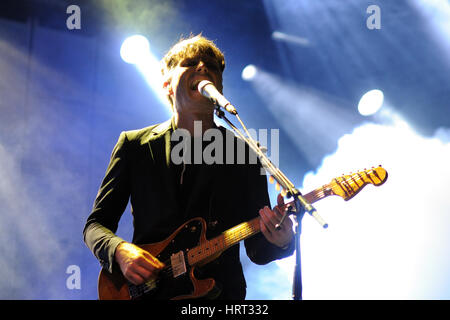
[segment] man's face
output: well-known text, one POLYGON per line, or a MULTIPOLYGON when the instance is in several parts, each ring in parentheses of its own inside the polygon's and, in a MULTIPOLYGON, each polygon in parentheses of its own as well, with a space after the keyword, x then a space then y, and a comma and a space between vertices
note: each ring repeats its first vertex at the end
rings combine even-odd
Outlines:
POLYGON ((203 113, 211 113, 214 109, 213 103, 208 99, 202 96, 197 89, 198 83, 203 80, 208 80, 212 82, 221 93, 222 91, 222 74, 219 62, 213 57, 206 55, 191 57, 183 59, 177 66, 170 71, 170 80, 164 84, 167 91, 171 96, 175 108, 178 112, 203 113))

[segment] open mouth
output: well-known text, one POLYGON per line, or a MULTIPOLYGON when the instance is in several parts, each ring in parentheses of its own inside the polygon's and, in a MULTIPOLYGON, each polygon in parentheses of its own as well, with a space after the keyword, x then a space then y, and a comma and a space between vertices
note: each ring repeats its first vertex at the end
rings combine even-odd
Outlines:
POLYGON ((190 88, 192 89, 190 90, 197 90, 198 86, 198 84, 203 80, 194 80, 191 84, 190 88))
POLYGON ((213 82, 209 79, 198 79, 196 80, 195 80, 191 83, 190 88, 192 90, 196 91, 198 90, 198 86, 201 81, 206 80, 213 82))

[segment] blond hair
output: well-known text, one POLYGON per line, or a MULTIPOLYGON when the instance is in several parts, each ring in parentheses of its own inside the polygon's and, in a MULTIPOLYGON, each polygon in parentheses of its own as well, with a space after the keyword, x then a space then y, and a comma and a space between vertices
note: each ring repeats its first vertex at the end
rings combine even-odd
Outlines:
POLYGON ((185 58, 189 58, 201 55, 207 55, 212 57, 216 59, 221 67, 221 71, 223 72, 225 68, 225 61, 223 53, 218 49, 214 42, 204 37, 200 34, 194 36, 192 35, 188 38, 179 40, 166 54, 161 61, 161 71, 164 76, 172 69, 178 65, 180 61, 184 60, 185 58))

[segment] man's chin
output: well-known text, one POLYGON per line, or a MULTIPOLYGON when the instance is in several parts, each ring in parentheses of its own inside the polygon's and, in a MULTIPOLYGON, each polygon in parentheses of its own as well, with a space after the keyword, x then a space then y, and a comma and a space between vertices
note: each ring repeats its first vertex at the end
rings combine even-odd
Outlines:
POLYGON ((214 104, 207 98, 202 95, 197 91, 193 91, 191 95, 191 99, 193 103, 201 105, 207 107, 209 106, 212 109, 214 109, 214 104))
POLYGON ((215 107, 213 103, 205 98, 206 99, 192 99, 189 104, 189 106, 185 106, 184 105, 183 110, 190 110, 187 112, 189 112, 193 114, 210 114, 214 112, 215 107))

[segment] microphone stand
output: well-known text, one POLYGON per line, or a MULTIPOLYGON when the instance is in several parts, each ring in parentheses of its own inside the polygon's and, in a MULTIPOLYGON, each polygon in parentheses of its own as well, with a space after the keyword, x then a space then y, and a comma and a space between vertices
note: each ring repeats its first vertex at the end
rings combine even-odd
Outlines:
POLYGON ((275 166, 260 148, 259 143, 252 139, 245 126, 240 119, 236 111, 230 112, 237 117, 248 137, 246 137, 232 124, 230 120, 226 118, 224 112, 223 112, 215 99, 210 99, 215 105, 215 114, 220 118, 227 122, 230 126, 249 146, 256 154, 260 160, 262 165, 287 192, 287 196, 294 198, 294 208, 290 206, 284 213, 280 221, 275 227, 279 229, 285 218, 289 215, 293 214, 296 222, 295 227, 295 265, 293 279, 292 296, 293 300, 302 300, 302 294, 301 261, 300 246, 301 223, 305 212, 308 212, 323 228, 327 228, 328 224, 322 219, 315 209, 301 194, 299 190, 295 188, 294 184, 282 173, 280 169, 275 166))
POLYGON ((294 203, 296 208, 296 214, 294 214, 295 226, 294 224, 295 238, 295 264, 293 273, 293 277, 292 296, 293 300, 302 300, 302 287, 301 264, 300 242, 301 226, 302 220, 305 210, 301 206, 297 198, 294 203))

